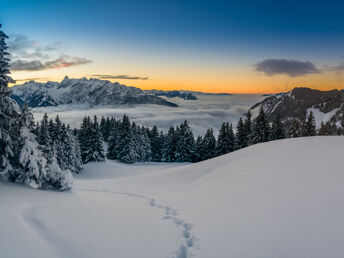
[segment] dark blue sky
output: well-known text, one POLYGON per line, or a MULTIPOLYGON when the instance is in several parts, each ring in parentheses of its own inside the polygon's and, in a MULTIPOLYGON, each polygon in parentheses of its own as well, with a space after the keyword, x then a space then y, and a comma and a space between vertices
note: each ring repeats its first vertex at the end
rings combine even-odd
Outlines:
POLYGON ((63 0, 57 1, 7 1, 1 0, 0 20, 9 34, 15 33, 24 35, 41 42, 61 41, 75 53, 95 59, 103 59, 96 52, 111 51, 112 42, 115 51, 121 52, 120 47, 132 48, 132 52, 143 52, 147 55, 165 56, 170 52, 171 56, 179 54, 185 58, 188 54, 194 63, 202 60, 230 67, 239 64, 251 65, 264 59, 277 58, 311 61, 324 66, 341 61, 344 50, 344 21, 342 17, 344 12, 344 2, 340 1, 196 1, 101 1, 67 1, 63 0))

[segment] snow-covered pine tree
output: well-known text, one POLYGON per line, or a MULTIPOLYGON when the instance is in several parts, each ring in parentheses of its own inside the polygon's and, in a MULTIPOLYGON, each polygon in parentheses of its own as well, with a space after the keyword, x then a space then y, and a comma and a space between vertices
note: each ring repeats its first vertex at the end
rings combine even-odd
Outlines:
POLYGON ((319 136, 330 135, 328 130, 327 125, 326 127, 324 123, 322 120, 321 124, 318 134, 319 136))
POLYGON ((93 154, 92 156, 92 160, 97 161, 104 161, 105 159, 104 149, 103 144, 103 140, 99 125, 98 121, 97 116, 94 116, 94 119, 92 124, 91 125, 91 138, 90 140, 93 154))
POLYGON ((268 141, 269 139, 270 127, 265 115, 265 113, 262 107, 261 107, 259 111, 259 115, 257 117, 254 122, 252 136, 252 143, 254 144, 268 141))
POLYGON ((175 155, 177 143, 177 140, 175 128, 172 125, 169 129, 168 133, 165 136, 165 140, 162 149, 162 161, 167 162, 174 162, 175 160, 175 155))
POLYGON ((300 122, 296 119, 295 118, 292 122, 292 123, 289 129, 288 134, 290 138, 300 137, 301 135, 301 127, 300 122))
POLYGON ((68 166, 65 161, 65 157, 66 153, 64 153, 64 142, 63 135, 66 128, 65 127, 61 121, 58 115, 57 115, 54 122, 52 129, 52 131, 50 131, 51 139, 52 140, 55 151, 56 156, 59 166, 60 164, 61 169, 66 169, 69 167, 68 166))
POLYGON ((136 148, 133 140, 134 138, 129 117, 126 115, 124 115, 118 131, 116 143, 115 147, 117 155, 117 159, 125 163, 133 163, 138 161, 138 156, 136 152, 136 148))
POLYGON ((236 150, 243 148, 247 146, 247 142, 248 142, 247 138, 246 131, 242 118, 240 116, 240 118, 237 125, 236 129, 235 140, 235 149, 238 149, 236 150))
POLYGON ((247 146, 251 144, 252 138, 252 115, 250 110, 246 113, 246 117, 244 121, 244 127, 246 138, 245 146, 247 146))
POLYGON ((203 147, 202 145, 203 137, 199 135, 200 136, 197 136, 195 143, 195 151, 196 149, 195 156, 195 162, 199 162, 203 160, 202 154, 203 152, 203 147))
POLYGON ((41 147, 40 148, 45 158, 47 159, 48 163, 52 163, 54 158, 55 160, 55 153, 54 144, 50 136, 49 131, 49 124, 48 117, 47 113, 45 113, 40 123, 41 124, 37 126, 36 134, 37 136, 37 140, 41 147))
POLYGON ((310 112, 305 123, 304 124, 302 132, 303 132, 302 136, 315 136, 316 134, 316 128, 315 119, 312 111, 310 111, 310 112))
POLYGON ((33 132, 33 116, 27 108, 21 110, 15 101, 8 97, 9 92, 8 83, 13 82, 10 76, 9 65, 8 50, 5 40, 8 38, 2 30, 0 24, 0 178, 2 179, 25 184, 35 188, 47 189, 52 188, 63 190, 71 188, 73 180, 72 174, 68 171, 62 171, 56 162, 48 162, 41 151, 38 143, 33 132))
POLYGON ((149 132, 148 136, 150 141, 151 151, 151 157, 152 161, 161 161, 162 159, 162 149, 163 139, 161 139, 159 131, 157 127, 158 126, 153 126, 153 127, 149 132))
POLYGON ((102 134, 104 141, 105 139, 104 135, 106 132, 105 133, 106 129, 106 125, 105 127, 106 123, 106 120, 104 116, 102 116, 101 119, 99 126, 100 126, 100 130, 102 134))
POLYGON ((112 128, 113 124, 117 121, 113 118, 112 117, 111 121, 109 117, 104 118, 104 117, 101 118, 100 127, 100 128, 102 135, 104 141, 108 141, 112 128))
POLYGON ((318 135, 340 135, 338 131, 338 129, 335 123, 330 121, 328 121, 325 123, 321 122, 321 126, 319 130, 318 135))
POLYGON ((206 160, 214 157, 215 155, 216 140, 214 136, 212 128, 211 128, 207 130, 206 133, 202 139, 199 149, 200 153, 198 153, 199 155, 200 160, 206 160))
POLYGON ((78 136, 82 161, 85 164, 91 160, 92 158, 92 152, 90 144, 91 130, 91 121, 89 117, 87 116, 85 116, 82 121, 79 132, 78 136))
POLYGON ((195 161, 196 155, 196 149, 195 140, 191 129, 188 124, 186 120, 180 125, 180 126, 176 132, 178 140, 177 141, 176 152, 175 157, 177 162, 191 162, 195 161))
POLYGON ((147 135, 145 130, 137 126, 135 122, 134 121, 131 125, 131 130, 132 140, 131 138, 132 143, 135 148, 134 153, 136 157, 135 159, 142 162, 151 160, 150 159, 151 152, 150 149, 150 143, 147 135))
POLYGON ((228 153, 234 151, 235 147, 235 139, 233 131, 232 124, 228 125, 230 124, 228 122, 224 122, 221 127, 219 131, 219 135, 218 138, 215 152, 217 157, 218 156, 223 155, 228 153))
POLYGON ((140 161, 144 162, 145 161, 150 161, 151 159, 151 147, 150 143, 149 138, 144 127, 136 127, 136 134, 134 135, 137 135, 138 141, 137 141, 139 146, 138 151, 140 157, 140 161))
MULTIPOLYGON (((107 157, 109 159, 113 159, 111 160, 117 159, 117 151, 116 146, 118 138, 119 128, 119 126, 120 122, 116 123, 113 123, 111 122, 111 127, 108 138, 108 142, 107 157)), ((109 120, 111 121, 113 120, 109 120)))
POLYGON ((79 135, 79 139, 80 151, 83 163, 87 163, 91 161, 104 161, 105 159, 102 136, 97 118, 95 115, 93 123, 89 117, 84 117, 80 128, 79 135))
POLYGON ((67 126, 63 132, 63 137, 64 141, 63 142, 63 146, 65 154, 65 164, 66 164, 68 169, 69 169, 74 173, 79 173, 82 169, 82 162, 79 143, 77 137, 74 135, 72 130, 68 124, 67 126))

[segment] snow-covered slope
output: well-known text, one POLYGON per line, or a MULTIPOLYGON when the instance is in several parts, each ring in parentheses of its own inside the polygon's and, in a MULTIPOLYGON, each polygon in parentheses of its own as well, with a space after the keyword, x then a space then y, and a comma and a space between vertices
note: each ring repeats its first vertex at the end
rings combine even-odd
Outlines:
POLYGON ((311 110, 315 114, 316 122, 318 129, 320 126, 321 122, 327 123, 326 122, 330 121, 339 125, 341 120, 344 115, 344 90, 339 90, 323 91, 307 88, 295 88, 291 91, 286 93, 281 93, 270 96, 266 98, 262 101, 254 105, 251 109, 253 115, 258 114, 259 108, 262 106, 270 121, 273 121, 278 115, 288 125, 293 119, 304 120, 311 110))
POLYGON ((0 185, 0 219, 1 233, 0 250, 4 257, 214 257, 241 257, 245 258, 266 257, 342 257, 344 232, 343 221, 344 211, 344 175, 342 163, 344 137, 328 136, 289 139, 260 144, 214 159, 195 164, 146 164, 124 165, 116 162, 92 163, 86 166, 83 174, 76 178, 73 193, 42 192, 11 185, 0 185))
POLYGON ((53 82, 41 83, 32 81, 19 85, 14 86, 11 88, 12 92, 11 97, 21 104, 26 102, 32 107, 37 107, 56 106, 62 104, 79 104, 102 105, 141 104, 154 104, 170 106, 177 106, 176 104, 167 101, 159 97, 144 93, 141 89, 134 87, 130 87, 117 83, 111 83, 110 81, 95 79, 88 79, 84 78, 80 79, 70 79, 66 77, 60 82, 53 82))

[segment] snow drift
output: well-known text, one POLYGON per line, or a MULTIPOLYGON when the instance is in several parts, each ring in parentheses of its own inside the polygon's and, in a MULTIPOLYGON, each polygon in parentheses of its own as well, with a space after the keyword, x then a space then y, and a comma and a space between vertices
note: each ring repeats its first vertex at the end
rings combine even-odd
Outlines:
POLYGON ((23 253, 12 245, 24 247, 26 258, 41 255, 45 257, 92 257, 96 256, 107 257, 294 257, 342 257, 344 232, 342 220, 344 214, 343 187, 344 177, 342 161, 344 137, 313 137, 289 139, 259 144, 210 160, 194 164, 158 164, 154 163, 126 165, 115 162, 86 164, 84 173, 76 178, 73 193, 43 192, 0 184, 0 225, 2 229, 0 247, 5 257, 23 257, 23 253))

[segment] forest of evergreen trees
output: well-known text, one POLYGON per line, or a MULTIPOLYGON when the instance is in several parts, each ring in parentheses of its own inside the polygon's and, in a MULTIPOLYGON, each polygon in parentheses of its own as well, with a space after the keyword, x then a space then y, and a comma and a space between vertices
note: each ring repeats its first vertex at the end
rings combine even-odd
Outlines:
MULTIPOLYGON (((32 130, 37 136, 37 140, 41 146, 41 151, 48 160, 55 155, 59 164, 62 169, 69 169, 73 172, 78 173, 82 165, 90 161, 102 161, 106 158, 128 163, 151 161, 160 162, 198 162, 219 156, 259 143, 286 138, 317 135, 315 122, 312 111, 304 122, 294 120, 288 131, 278 116, 275 121, 269 122, 261 108, 258 115, 254 120, 249 110, 244 118, 240 118, 235 128, 229 122, 224 122, 219 130, 219 134, 216 138, 211 128, 206 131, 205 135, 195 138, 190 127, 186 121, 175 127, 171 126, 166 134, 155 126, 151 128, 137 125, 126 115, 120 120, 110 117, 102 117, 99 122, 97 115, 92 119, 87 116, 83 118, 80 129, 73 129, 61 122, 58 116, 53 121, 45 114, 41 122, 36 125, 32 130), (105 151, 104 144, 108 147, 105 151)), ((326 123, 321 125, 318 135, 331 135, 336 134, 332 127, 328 128, 326 123)))
MULTIPOLYGON (((240 118, 234 130, 232 123, 223 122, 217 137, 215 137, 212 128, 208 129, 204 136, 199 136, 195 139, 187 120, 175 127, 171 126, 166 134, 155 126, 151 128, 137 125, 135 122, 131 122, 128 116, 124 115, 120 121, 112 117, 102 117, 99 124, 97 116, 92 119, 89 116, 84 118, 80 129, 75 132, 79 139, 82 160, 84 164, 90 161, 103 161, 105 157, 103 146, 103 141, 107 143, 106 157, 109 159, 118 160, 125 163, 129 163, 149 161, 164 162, 198 162, 229 153, 233 151, 241 149, 254 144, 291 137, 312 136, 317 135, 315 121, 312 111, 305 121, 301 123, 297 120, 293 121, 292 126, 287 130, 284 125, 278 117, 275 121, 269 122, 262 108, 257 117, 253 120, 250 112, 246 113, 245 118, 240 118)), ((321 135, 330 135, 335 133, 326 130, 323 125, 317 134, 321 135)))

